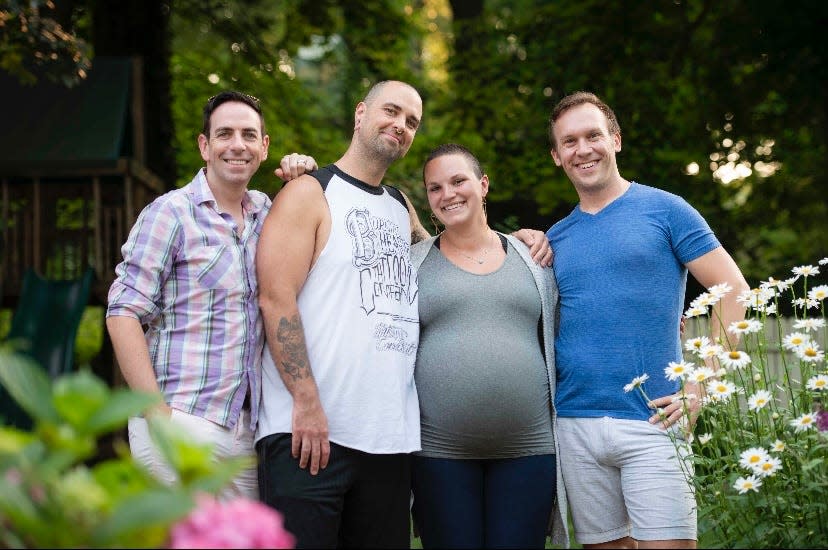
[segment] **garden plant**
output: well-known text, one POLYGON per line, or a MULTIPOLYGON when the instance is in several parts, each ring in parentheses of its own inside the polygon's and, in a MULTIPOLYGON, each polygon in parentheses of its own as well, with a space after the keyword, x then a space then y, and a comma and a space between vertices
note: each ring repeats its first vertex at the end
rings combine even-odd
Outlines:
MULTIPOLYGON (((828 340, 825 314, 828 285, 815 283, 820 267, 828 265, 828 257, 813 265, 794 267, 792 277, 782 280, 771 278, 737 298, 747 308, 745 319, 720 328, 741 338, 734 350, 699 334, 710 334, 710 324, 718 322, 717 303, 730 289, 723 285, 713 286, 693 300, 684 315, 696 335, 684 341, 685 360, 665 366, 664 373, 671 380, 680 380, 684 402, 699 398, 702 404, 695 429, 673 440, 684 449, 689 442, 692 452, 685 468, 686 479, 695 492, 698 508, 700 547, 779 548, 828 547, 828 413, 822 408, 828 385, 824 351, 828 340), (685 386, 692 381, 703 388, 699 397, 685 386), (780 317, 779 311, 791 311, 791 318, 780 317)), ((634 378, 623 390, 638 390, 647 401, 646 374, 634 378)))
POLYGON ((7 346, 0 349, 0 381, 9 393, 34 420, 31 431, 0 424, 0 548, 160 547, 175 548, 292 548, 294 538, 283 529, 280 514, 261 503, 241 498, 223 501, 214 497, 244 465, 244 460, 213 460, 211 446, 194 442, 166 419, 151 417, 151 433, 165 459, 178 473, 179 482, 171 487, 160 483, 133 460, 125 442, 116 439, 115 458, 96 459, 101 437, 124 428, 129 417, 151 409, 159 397, 120 388, 113 390, 84 368, 51 381, 42 368, 7 346))

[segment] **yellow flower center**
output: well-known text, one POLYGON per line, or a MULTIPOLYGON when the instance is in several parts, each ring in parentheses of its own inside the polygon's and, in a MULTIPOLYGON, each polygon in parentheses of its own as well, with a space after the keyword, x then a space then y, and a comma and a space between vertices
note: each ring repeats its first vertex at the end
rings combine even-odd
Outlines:
POLYGON ((739 352, 735 351, 731 351, 730 353, 729 351, 729 358, 732 359, 739 359, 740 357, 740 356, 739 352))
POLYGON ((808 348, 804 351, 804 355, 808 356, 809 357, 814 357, 817 355, 816 350, 815 350, 812 348, 808 348))
POLYGON ((760 461, 760 457, 755 455, 753 456, 751 456, 749 460, 750 463, 756 463, 760 461))

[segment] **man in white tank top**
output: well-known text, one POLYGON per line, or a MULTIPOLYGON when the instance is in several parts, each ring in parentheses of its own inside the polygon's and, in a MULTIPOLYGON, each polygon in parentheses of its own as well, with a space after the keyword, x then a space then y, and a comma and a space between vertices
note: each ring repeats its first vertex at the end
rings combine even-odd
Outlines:
POLYGON ((284 514, 286 528, 297 537, 297 547, 409 547, 409 453, 420 449, 418 400, 412 376, 419 334, 416 277, 408 257, 413 223, 421 230, 409 201, 396 189, 381 185, 388 166, 407 153, 422 117, 422 101, 416 89, 400 81, 379 82, 356 107, 354 131, 349 149, 335 164, 288 182, 275 198, 260 235, 256 264, 267 345, 264 353, 262 399, 256 441, 261 499, 284 514))

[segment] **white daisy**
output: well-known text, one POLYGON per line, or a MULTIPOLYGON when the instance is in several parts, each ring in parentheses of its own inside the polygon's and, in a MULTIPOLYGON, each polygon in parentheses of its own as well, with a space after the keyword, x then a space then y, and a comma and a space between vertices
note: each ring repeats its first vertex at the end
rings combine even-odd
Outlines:
POLYGON ((810 339, 809 335, 802 333, 796 332, 798 333, 792 333, 783 337, 783 341, 782 344, 784 348, 793 351, 810 343, 810 339))
POLYGON ((708 292, 704 292, 694 299, 690 304, 691 308, 697 307, 701 307, 706 308, 715 304, 720 300, 720 297, 715 295, 708 292))
POLYGON ((753 471, 761 477, 772 477, 779 471, 782 469, 782 463, 779 458, 771 456, 767 456, 762 462, 754 466, 753 471))
POLYGON ((698 352, 698 356, 703 359, 710 358, 718 358, 718 356, 724 352, 724 348, 718 344, 709 344, 711 345, 703 346, 698 352))
POLYGON ((776 440, 775 440, 771 447, 771 451, 779 453, 783 452, 785 450, 786 446, 784 442, 778 439, 776 440))
POLYGON ((706 336, 701 336, 699 337, 691 338, 685 341, 684 348, 687 352, 688 351, 696 352, 705 346, 710 345, 710 339, 706 336))
POLYGON ((763 328, 763 324, 759 321, 754 319, 745 319, 731 323, 727 330, 733 334, 747 334, 759 332, 763 328))
POLYGON ((759 410, 765 407, 772 399, 772 395, 769 391, 765 390, 759 390, 751 396, 748 400, 748 404, 749 410, 759 410))
POLYGON ((826 323, 825 319, 821 318, 808 318, 806 319, 800 319, 796 321, 793 326, 794 330, 795 329, 810 331, 815 331, 821 328, 825 327, 826 323))
POLYGON ((816 363, 822 361, 824 358, 824 353, 818 346, 818 345, 811 342, 796 349, 794 351, 799 359, 808 363, 816 363))
POLYGON ((688 376, 687 380, 691 382, 700 383, 716 375, 712 368, 705 366, 701 366, 694 369, 688 376))
POLYGON ((824 374, 819 374, 812 377, 807 381, 806 386, 808 389, 818 391, 824 390, 828 390, 828 375, 824 374))
POLYGON ((708 314, 707 308, 697 306, 691 307, 684 312, 684 317, 689 318, 703 316, 708 314))
POLYGON ((646 373, 641 375, 634 378, 630 383, 625 385, 623 389, 627 393, 640 386, 650 377, 646 373))
POLYGON ((746 367, 747 365, 751 363, 751 358, 747 353, 737 350, 733 350, 729 351, 726 351, 718 355, 720 361, 725 367, 739 369, 746 367))
POLYGON ((811 265, 805 265, 792 268, 792 272, 797 275, 800 275, 805 277, 812 276, 819 274, 819 268, 811 265))
POLYGON ((708 383, 706 387, 708 395, 712 401, 726 401, 730 396, 736 392, 736 386, 732 382, 723 380, 715 380, 708 383))
POLYGON ((698 440, 701 445, 705 445, 707 443, 711 440, 712 440, 713 435, 709 433, 705 433, 698 436, 698 440))
POLYGON ((806 413, 795 419, 789 421, 789 424, 794 427, 796 432, 800 432, 815 428, 816 422, 815 415, 812 413, 806 413))
POLYGON ((824 258, 822 258, 822 259, 818 261, 819 265, 824 265, 828 264, 828 257, 824 258))
POLYGON ((776 294, 773 291, 766 288, 759 287, 745 291, 738 295, 736 299, 738 303, 746 307, 756 308, 766 305, 769 300, 776 294))
POLYGON ((727 283, 719 283, 708 288, 708 292, 712 295, 718 298, 722 297, 733 290, 731 286, 727 283))
POLYGON ((781 292, 785 290, 792 284, 788 281, 782 281, 778 280, 771 276, 768 281, 765 281, 760 284, 760 288, 765 289, 775 289, 775 291, 781 292))
POLYGON ((828 285, 818 285, 809 290, 807 296, 809 299, 822 301, 828 298, 828 285))
POLYGON ((753 447, 755 448, 750 448, 740 454, 739 464, 746 469, 751 469, 765 460, 770 457, 767 450, 761 447, 753 447))
POLYGON ((670 381, 672 381, 685 378, 692 373, 693 367, 693 363, 682 361, 680 362, 669 362, 668 367, 664 369, 665 374, 670 381))
POLYGON ((758 493, 758 488, 762 486, 762 481, 754 475, 751 475, 747 477, 741 477, 737 479, 733 486, 733 488, 737 490, 739 494, 743 494, 751 490, 758 493))
POLYGON ((773 315, 777 313, 777 304, 772 303, 764 306, 757 307, 756 310, 767 315, 773 315))
POLYGON ((815 300, 808 299, 802 298, 797 298, 792 301, 792 305, 799 308, 808 309, 819 308, 819 302, 815 300))

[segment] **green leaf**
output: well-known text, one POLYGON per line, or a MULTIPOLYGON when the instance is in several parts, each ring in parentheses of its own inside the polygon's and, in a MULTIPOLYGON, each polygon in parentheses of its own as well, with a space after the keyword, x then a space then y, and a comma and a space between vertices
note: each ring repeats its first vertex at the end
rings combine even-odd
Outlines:
POLYGON ((18 430, 14 428, 4 426, 0 426, 0 455, 16 455, 22 452, 24 448, 30 444, 35 440, 34 436, 30 433, 18 430))
POLYGON ((210 443, 197 442, 181 427, 172 423, 168 418, 152 417, 149 421, 149 428, 151 436, 161 453, 167 461, 179 474, 182 483, 187 484, 192 480, 213 471, 215 464, 212 459, 214 446, 210 443))
POLYGON ((85 427, 87 431, 93 434, 105 433, 125 424, 129 417, 137 415, 159 401, 159 396, 147 393, 135 392, 125 389, 120 389, 113 392, 108 400, 88 418, 85 427))
POLYGON ((22 355, 11 352, 7 349, 1 349, 0 354, 0 381, 11 396, 33 419, 55 423, 59 421, 58 414, 49 397, 52 393, 51 384, 47 374, 32 360, 22 355))
POLYGON ((809 461, 802 466, 802 472, 806 472, 812 469, 825 463, 825 459, 822 457, 816 458, 809 461))
POLYGON ((53 400, 56 409, 60 415, 76 428, 82 428, 91 416, 107 403, 110 392, 104 383, 88 371, 84 370, 79 372, 59 377, 55 384, 53 400))
POLYGON ((165 488, 146 492, 124 499, 113 510, 107 520, 102 522, 92 533, 92 542, 97 545, 109 545, 116 544, 137 531, 170 525, 187 515, 193 508, 195 504, 193 499, 189 494, 170 488, 165 488))
POLYGON ((193 490, 198 490, 208 492, 212 494, 217 494, 224 488, 228 486, 236 475, 243 470, 252 466, 255 461, 250 457, 236 457, 219 460, 221 461, 211 462, 212 471, 201 475, 195 478, 187 484, 187 487, 193 490))

